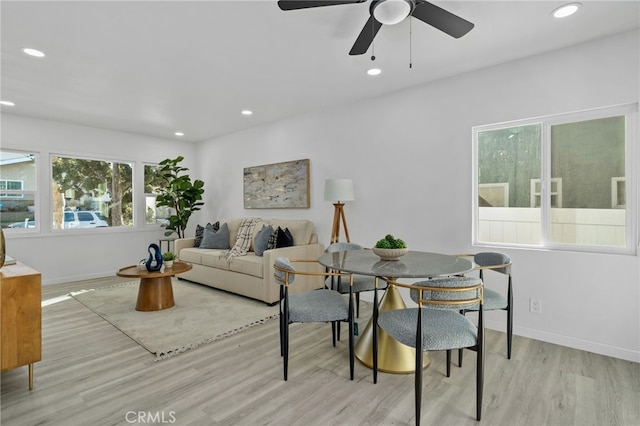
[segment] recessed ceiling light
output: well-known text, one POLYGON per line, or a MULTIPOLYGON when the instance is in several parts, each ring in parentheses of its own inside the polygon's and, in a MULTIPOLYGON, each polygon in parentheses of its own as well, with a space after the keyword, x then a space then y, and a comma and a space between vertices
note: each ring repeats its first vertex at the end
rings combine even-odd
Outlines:
POLYGON ((366 71, 367 74, 371 76, 376 76, 381 74, 381 69, 377 68, 371 68, 366 71))
POLYGON ((562 18, 567 17, 574 14, 580 8, 581 4, 582 3, 570 3, 557 8, 552 13, 552 15, 556 18, 562 18))
POLYGON ((41 51, 35 49, 29 48, 23 48, 22 51, 26 54, 30 56, 41 58, 45 56, 45 54, 41 51))
POLYGON ((242 115, 249 116, 253 114, 254 113, 250 110, 242 110, 241 113, 242 115))
POLYGON ((10 101, 6 101, 2 100, 4 101, 0 101, 0 105, 9 106, 15 106, 15 103, 10 101))
POLYGON ((173 134, 176 136, 184 136, 184 133, 179 131, 178 131, 173 134))

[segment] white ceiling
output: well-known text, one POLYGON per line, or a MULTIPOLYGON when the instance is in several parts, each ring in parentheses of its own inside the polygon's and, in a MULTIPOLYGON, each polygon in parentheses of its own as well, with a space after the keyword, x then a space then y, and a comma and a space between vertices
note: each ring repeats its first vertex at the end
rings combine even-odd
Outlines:
POLYGON ((283 12, 274 0, 244 1, 1 1, 1 99, 16 102, 16 107, 2 107, 3 112, 44 118, 171 139, 177 129, 186 133, 182 140, 199 141, 317 109, 382 95, 434 80, 640 27, 640 1, 584 1, 578 14, 560 21, 551 17, 549 12, 568 1, 436 1, 432 2, 476 24, 474 30, 457 40, 420 21, 412 20, 412 66, 409 70, 409 20, 395 26, 383 26, 375 40, 375 63, 384 73, 374 79, 364 73, 372 64, 369 54, 349 57, 348 52, 369 15, 369 3, 345 5, 283 12), (46 52, 46 58, 36 59, 22 54, 22 47, 32 47, 46 52), (240 114, 241 109, 251 109, 255 113, 248 118, 240 114))

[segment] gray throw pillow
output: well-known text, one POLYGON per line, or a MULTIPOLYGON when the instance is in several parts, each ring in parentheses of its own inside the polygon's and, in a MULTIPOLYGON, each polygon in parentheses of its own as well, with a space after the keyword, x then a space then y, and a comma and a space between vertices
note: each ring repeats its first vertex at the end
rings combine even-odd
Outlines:
POLYGON ((261 230, 257 233, 254 239, 254 251, 257 256, 263 256, 264 251, 267 250, 270 237, 273 233, 273 227, 270 225, 263 225, 261 230))
POLYGON ((205 229, 210 228, 214 230, 214 231, 218 231, 220 227, 219 222, 219 220, 212 225, 211 223, 207 223, 206 227, 204 227, 198 224, 196 227, 194 245, 194 247, 200 247, 203 238, 204 232, 205 229))
POLYGON ((224 223, 219 230, 215 231, 212 226, 210 229, 209 227, 205 228, 202 241, 199 248, 208 249, 230 249, 229 240, 230 237, 228 225, 224 223))

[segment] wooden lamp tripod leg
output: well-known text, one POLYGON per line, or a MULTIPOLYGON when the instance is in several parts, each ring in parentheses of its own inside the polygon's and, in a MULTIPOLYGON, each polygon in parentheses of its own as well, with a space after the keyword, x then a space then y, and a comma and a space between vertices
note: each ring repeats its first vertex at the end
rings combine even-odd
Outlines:
POLYGON ((343 206, 345 205, 342 203, 335 203, 334 206, 335 206, 331 239, 331 244, 337 243, 339 241, 340 227, 340 222, 342 221, 345 231, 346 238, 347 242, 350 242, 350 239, 347 226, 343 206))
POLYGON ((345 234, 347 243, 348 242, 350 242, 350 239, 346 221, 344 211, 344 210, 341 206, 340 210, 342 222, 344 226, 345 234))

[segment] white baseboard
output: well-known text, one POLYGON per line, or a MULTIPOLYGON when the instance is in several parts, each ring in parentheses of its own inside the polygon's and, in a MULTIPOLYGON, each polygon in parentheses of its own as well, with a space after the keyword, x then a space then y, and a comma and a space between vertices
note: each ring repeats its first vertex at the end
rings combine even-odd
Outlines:
MULTIPOLYGON (((563 346, 607 356, 630 361, 640 363, 640 351, 635 351, 624 348, 617 347, 597 342, 590 341, 573 337, 560 335, 539 330, 515 326, 513 332, 516 335, 529 338, 563 346)), ((504 321, 485 320, 485 326, 486 328, 506 333, 506 325, 504 321)))
POLYGON ((62 277, 50 279, 43 279, 42 284, 43 285, 63 284, 68 283, 92 279, 108 277, 112 276, 116 277, 115 271, 105 271, 96 273, 71 276, 62 277))

